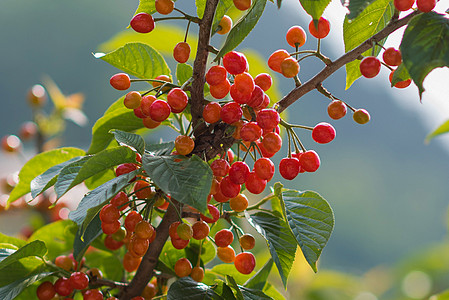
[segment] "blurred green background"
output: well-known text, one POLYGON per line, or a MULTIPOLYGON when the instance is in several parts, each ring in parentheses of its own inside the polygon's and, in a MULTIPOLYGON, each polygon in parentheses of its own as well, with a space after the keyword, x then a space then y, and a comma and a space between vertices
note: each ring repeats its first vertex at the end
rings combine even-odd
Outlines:
MULTIPOLYGON (((448 177, 449 163, 447 151, 436 141, 424 146, 424 138, 428 132, 411 111, 401 109, 391 97, 391 92, 402 93, 398 90, 390 91, 387 79, 374 81, 358 80, 348 91, 344 91, 345 73, 342 69, 325 82, 325 87, 355 107, 362 107, 370 111, 372 121, 364 126, 356 125, 350 116, 333 122, 326 113, 328 100, 313 91, 292 106, 288 116, 291 122, 312 126, 321 121, 331 122, 337 128, 337 139, 327 145, 317 145, 311 139, 308 132, 298 132, 305 145, 318 151, 323 162, 320 170, 312 174, 302 174, 291 182, 282 181, 286 187, 302 190, 315 190, 328 200, 334 210, 336 221, 335 230, 320 260, 320 270, 332 269, 352 274, 349 278, 332 277, 336 287, 344 288, 343 282, 358 282, 373 272, 377 281, 385 276, 382 268, 398 264, 406 257, 425 248, 430 244, 444 241, 446 236, 446 222, 449 190, 448 177)), ((83 128, 70 123, 64 145, 88 147, 91 135, 90 128, 107 107, 123 94, 109 87, 109 77, 118 70, 91 55, 103 43, 125 29, 139 1, 97 0, 60 1, 2 0, 0 14, 0 98, 2 102, 0 136, 16 133, 22 122, 32 117, 25 99, 26 91, 34 84, 42 82, 43 75, 49 75, 66 94, 82 92, 85 96, 84 110, 90 121, 89 125, 83 128)), ((291 25, 307 26, 310 19, 302 19, 298 10, 298 18, 292 18, 287 4, 279 11, 270 1, 261 20, 249 37, 238 49, 253 48, 266 58, 276 49, 288 47, 284 34, 291 25)), ((438 251, 434 250, 425 255, 419 255, 397 272, 405 275, 411 270, 427 271, 416 261, 433 257, 430 253, 449 254, 442 245, 438 251)), ((301 66, 301 78, 307 79, 323 67, 306 60, 301 66)), ((345 294, 338 299, 371 300, 374 295, 369 293, 360 295, 361 288, 354 288, 354 296, 345 294)), ((303 274, 308 278, 325 277, 331 273, 324 271, 316 277, 298 267, 291 272, 298 272, 289 282, 293 282, 303 274)), ((447 259, 437 255, 435 268, 447 277, 447 259)), ((1 175, 11 171, 9 163, 16 158, 1 155, 1 175)), ((276 75, 280 90, 284 94, 293 87, 293 83, 276 75)), ((334 299, 338 293, 331 292, 333 296, 317 294, 309 299, 334 299)), ((304 48, 315 48, 315 41, 311 37, 304 48)), ((285 149, 274 157, 278 162, 286 153, 285 149)), ((413 273, 418 282, 424 282, 420 273, 413 273)), ((179 3, 179 7, 193 5, 193 1, 179 3)), ((332 42, 326 41, 323 51, 332 47, 332 42)), ((403 299, 391 291, 390 299, 403 299)), ((430 287, 443 287, 434 280, 430 287)), ((328 54, 334 59, 336 49, 328 54)), ((417 95, 410 101, 419 101, 417 95)), ((218 46, 221 40, 215 37, 218 46)), ((165 139, 175 136, 171 133, 165 139)), ((167 59, 173 66, 173 60, 167 59)))

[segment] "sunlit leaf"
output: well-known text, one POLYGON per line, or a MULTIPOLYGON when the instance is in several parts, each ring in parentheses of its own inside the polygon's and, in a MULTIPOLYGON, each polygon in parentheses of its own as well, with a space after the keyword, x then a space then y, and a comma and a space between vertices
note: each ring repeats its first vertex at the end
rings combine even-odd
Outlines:
POLYGON ((429 141, 435 137, 449 132, 449 120, 447 120, 437 128, 429 134, 427 136, 425 141, 428 143, 429 141))
POLYGON ((322 15, 324 11, 330 2, 330 0, 300 0, 300 3, 304 9, 313 19, 318 20, 322 15))
POLYGON ((124 145, 129 146, 135 149, 139 154, 143 155, 145 148, 145 142, 141 135, 114 129, 114 130, 110 131, 110 133, 114 134, 114 136, 117 141, 120 145, 124 145))
POLYGON ((41 258, 46 254, 47 250, 47 249, 44 242, 40 241, 33 241, 20 248, 16 251, 12 253, 5 258, 0 261, 0 270, 4 269, 4 268, 13 263, 18 261, 23 258, 28 257, 41 257, 41 258))
POLYGON ((0 299, 5 300, 9 300, 16 299, 17 296, 25 289, 34 283, 52 274, 51 272, 45 272, 29 276, 16 281, 4 286, 0 287, 0 299))

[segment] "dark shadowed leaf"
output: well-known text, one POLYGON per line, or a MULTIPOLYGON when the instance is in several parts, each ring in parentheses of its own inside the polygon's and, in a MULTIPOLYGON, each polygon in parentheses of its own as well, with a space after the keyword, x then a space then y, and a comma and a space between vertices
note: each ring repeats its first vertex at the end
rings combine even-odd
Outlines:
POLYGON ((345 1, 344 2, 345 7, 349 10, 349 14, 347 16, 348 19, 351 20, 355 18, 370 4, 376 0, 349 0, 345 1))
POLYGON ((82 232, 82 228, 83 227, 79 226, 74 238, 73 247, 73 255, 77 261, 81 261, 82 258, 87 249, 94 240, 103 233, 101 226, 101 221, 97 213, 94 218, 87 225, 84 232, 82 232))
POLYGON ((247 288, 253 289, 262 290, 267 282, 269 274, 271 273, 271 271, 273 264, 273 260, 274 259, 270 258, 261 269, 243 285, 247 288))
POLYGON ((16 281, 9 284, 5 286, 0 287, 0 299, 5 300, 10 300, 14 299, 25 289, 29 286, 38 281, 52 274, 51 272, 44 272, 42 273, 36 274, 16 281))
POLYGON ((167 294, 167 300, 177 300, 181 299, 186 300, 204 300, 222 298, 216 294, 214 290, 210 287, 202 283, 198 283, 189 277, 183 277, 174 282, 170 287, 167 294))
POLYGON ((154 156, 163 156, 170 155, 171 153, 174 149, 175 145, 173 141, 164 143, 156 144, 151 144, 147 145, 146 149, 149 153, 147 154, 150 154, 154 156))
POLYGON ((392 88, 396 83, 410 79, 410 76, 407 70, 404 65, 405 64, 400 64, 397 69, 394 71, 393 76, 391 83, 392 88))

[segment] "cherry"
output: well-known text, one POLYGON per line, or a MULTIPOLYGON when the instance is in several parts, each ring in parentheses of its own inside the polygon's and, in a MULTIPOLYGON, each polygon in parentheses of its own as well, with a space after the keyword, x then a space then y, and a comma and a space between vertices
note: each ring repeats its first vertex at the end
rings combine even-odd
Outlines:
POLYGON ((148 199, 154 196, 154 193, 151 188, 150 183, 144 180, 138 180, 136 182, 133 190, 138 199, 148 199))
POLYGON ((184 240, 180 238, 171 238, 171 242, 174 248, 180 250, 186 248, 189 243, 189 240, 184 240))
POLYGON ((347 112, 347 108, 346 104, 342 101, 338 100, 334 100, 328 105, 327 109, 329 117, 335 120, 339 119, 345 116, 347 112))
MULTIPOLYGON (((167 75, 160 75, 155 78, 157 80, 164 81, 170 83, 172 82, 171 78, 167 75)), ((153 87, 158 87, 163 85, 165 83, 154 81, 151 82, 151 83, 153 87)), ((166 87, 162 90, 164 91, 170 89, 170 87, 166 87)))
POLYGON ((170 106, 169 105, 166 101, 158 99, 153 102, 150 107, 150 116, 154 121, 161 122, 165 120, 169 117, 171 110, 170 106))
POLYGON ((282 177, 288 180, 293 180, 299 173, 300 163, 298 159, 292 157, 290 158, 287 157, 282 159, 279 164, 279 171, 282 177))
POLYGON ((232 84, 230 88, 230 95, 233 100, 239 104, 245 104, 250 100, 251 94, 252 93, 247 94, 239 90, 235 84, 232 84))
POLYGON ((201 220, 196 222, 192 225, 193 234, 192 237, 197 240, 201 240, 205 239, 208 235, 210 231, 210 229, 206 222, 205 222, 201 220))
POLYGON ((179 155, 187 155, 191 153, 193 151, 195 144, 192 138, 188 136, 184 135, 179 135, 175 140, 175 148, 179 155))
POLYGON ((169 105, 173 113, 179 113, 183 111, 187 105, 188 103, 188 97, 186 93, 180 88, 173 88, 167 95, 167 102, 169 105))
POLYGON ((151 119, 151 117, 146 117, 142 119, 143 124, 146 128, 153 129, 157 127, 162 123, 160 122, 158 122, 151 119))
POLYGON ((245 183, 246 179, 250 172, 250 170, 248 166, 245 162, 241 161, 237 161, 232 164, 229 170, 229 176, 228 176, 231 181, 236 184, 241 184, 245 183))
POLYGON ((398 66, 400 65, 402 61, 402 57, 400 51, 394 48, 395 47, 389 47, 391 48, 387 48, 383 53, 383 60, 387 65, 394 66, 398 66))
POLYGON ((151 105, 154 104, 152 103, 158 99, 155 96, 151 95, 147 95, 143 97, 142 98, 140 106, 142 112, 145 116, 149 117, 151 112, 151 105))
POLYGON ((229 52, 223 56, 223 65, 229 74, 236 75, 242 73, 246 70, 248 65, 246 57, 242 54, 242 53, 234 51, 230 51, 232 52, 229 52))
POLYGON ((245 210, 248 206, 249 203, 247 197, 244 195, 240 193, 235 197, 230 199, 230 203, 229 201, 230 207, 231 209, 237 212, 241 212, 245 210))
POLYGON ((283 60, 289 57, 290 57, 290 55, 287 51, 283 49, 279 49, 271 54, 268 60, 268 64, 269 68, 276 72, 281 73, 281 64, 283 60))
POLYGON ((309 24, 309 30, 310 34, 316 38, 321 39, 326 37, 330 31, 330 25, 329 21, 325 18, 321 16, 316 27, 313 19, 309 24))
POLYGON ((126 252, 123 258, 123 266, 126 271, 130 273, 136 271, 138 268, 140 264, 142 258, 133 256, 130 252, 126 252))
POLYGON ((303 28, 300 26, 293 26, 288 29, 288 30, 286 34, 286 39, 289 45, 293 47, 300 47, 304 45, 306 41, 307 37, 305 32, 303 28))
POLYGON ((227 175, 229 171, 230 167, 230 166, 227 160, 223 159, 217 159, 213 161, 210 166, 215 177, 216 176, 223 177, 227 175))
POLYGON ((14 153, 18 151, 21 148, 22 144, 20 140, 17 136, 13 135, 7 135, 9 136, 4 136, 1 141, 1 145, 3 150, 10 153, 14 153))
POLYGON ((173 50, 173 56, 175 60, 179 63, 185 63, 189 59, 190 53, 190 45, 186 42, 178 42, 180 43, 176 44, 173 50))
POLYGON ((103 222, 102 221, 101 226, 103 233, 108 234, 113 234, 117 232, 120 229, 121 225, 119 221, 117 220, 109 223, 103 222))
MULTIPOLYGON (((220 190, 225 198, 223 199, 228 198, 226 201, 230 198, 236 197, 240 192, 241 188, 241 185, 239 184, 234 183, 229 176, 225 177, 224 177, 220 183, 220 190)), ((214 196, 217 201, 220 202, 222 201, 218 201, 216 196, 214 196)))
POLYGON ((217 179, 213 178, 212 181, 211 188, 209 194, 212 195, 216 194, 219 190, 219 183, 217 179))
POLYGON ((415 2, 415 0, 394 0, 394 5, 397 10, 402 11, 406 11, 412 8, 412 7, 415 2))
POLYGON ((37 298, 40 300, 49 300, 53 298, 55 296, 56 292, 52 283, 48 281, 43 281, 38 287, 36 291, 37 298))
POLYGON ((55 265, 67 271, 69 271, 74 268, 74 264, 71 258, 65 255, 62 255, 55 258, 55 265))
POLYGON ((282 139, 279 134, 278 134, 274 132, 268 132, 263 136, 262 143, 264 147, 264 149, 270 153, 276 153, 281 149, 282 145, 282 139))
POLYGON ((236 75, 234 79, 234 85, 242 94, 249 95, 253 92, 255 85, 253 77, 248 73, 247 72, 243 72, 243 73, 236 75))
POLYGON ((233 242, 234 238, 232 231, 228 229, 222 229, 215 234, 214 240, 217 247, 226 247, 230 245, 233 242))
POLYGON ((252 142, 257 140, 261 137, 262 133, 262 130, 256 122, 249 122, 245 124, 241 127, 240 134, 242 140, 252 142))
POLYGON ((227 72, 225 68, 223 66, 219 65, 214 65, 216 66, 213 66, 207 71, 206 76, 206 82, 210 85, 217 85, 221 83, 227 79, 227 72))
POLYGON ((218 208, 210 204, 207 205, 208 210, 212 217, 212 218, 204 216, 203 214, 200 215, 201 219, 207 223, 214 223, 218 220, 220 216, 220 212, 219 212, 218 208))
POLYGON ((126 174, 127 174, 137 169, 137 167, 135 164, 131 163, 125 163, 118 166, 117 167, 115 171, 116 177, 126 174))
POLYGON ((179 235, 177 234, 177 230, 178 226, 182 223, 179 221, 177 221, 170 224, 169 229, 169 234, 170 238, 175 239, 180 239, 179 235))
POLYGON ((132 91, 128 93, 127 93, 124 99, 124 106, 128 108, 129 109, 134 109, 140 106, 141 101, 142 97, 140 93, 136 91, 132 91))
POLYGON ((243 112, 239 104, 234 102, 229 102, 222 107, 220 114, 222 121, 228 124, 231 124, 240 120, 243 114, 243 112))
POLYGON ((243 274, 249 274, 254 270, 256 263, 256 262, 255 258, 253 254, 249 252, 240 252, 235 258, 234 264, 237 270, 238 271, 243 274))
POLYGON ((257 106, 253 107, 255 111, 257 111, 267 108, 270 103, 270 99, 268 95, 266 94, 264 94, 264 98, 261 104, 257 106))
POLYGON ((121 211, 127 208, 128 206, 127 202, 129 201, 127 194, 124 192, 122 191, 117 194, 117 195, 113 197, 110 201, 111 204, 116 207, 121 211))
POLYGON ((240 246, 245 250, 250 250, 254 248, 255 244, 255 238, 250 234, 243 234, 239 239, 240 246))
POLYGON ((217 33, 222 35, 226 34, 231 30, 232 26, 233 25, 232 20, 229 16, 225 15, 224 15, 220 21, 218 27, 219 25, 219 31, 218 29, 217 33))
POLYGON ((42 85, 36 84, 29 91, 27 95, 27 101, 28 99, 30 105, 34 107, 40 107, 44 105, 46 101, 46 93, 44 88, 42 85))
POLYGON ((128 75, 129 74, 122 73, 118 73, 114 75, 109 79, 109 82, 112 86, 114 88, 117 90, 123 91, 129 89, 129 88, 131 85, 131 80, 128 75))
POLYGON ((114 250, 118 250, 120 248, 124 245, 124 242, 122 241, 116 241, 113 237, 112 235, 107 235, 104 241, 104 243, 106 247, 107 248, 114 251, 114 250))
POLYGON ((324 122, 320 122, 322 123, 319 123, 313 128, 312 133, 312 137, 315 142, 320 143, 322 144, 331 142, 335 137, 336 136, 336 132, 334 128, 331 124, 324 122))
POLYGON ((263 192, 266 186, 267 182, 267 181, 258 177, 254 171, 249 174, 245 183, 245 186, 248 191, 254 194, 259 194, 263 192))
POLYGON ((174 1, 170 0, 156 0, 155 3, 155 8, 158 13, 165 15, 170 14, 174 9, 174 1))
POLYGON ((252 1, 250 0, 233 0, 234 6, 238 9, 242 11, 244 11, 250 8, 252 3, 252 1))
POLYGON ((155 234, 155 230, 153 226, 148 222, 144 220, 141 220, 140 222, 136 224, 134 232, 137 237, 143 239, 150 239, 155 234))
POLYGON ((226 246, 228 247, 217 247, 217 257, 222 261, 225 263, 230 263, 234 262, 235 258, 235 253, 234 249, 230 246, 226 246))
POLYGON ((157 280, 154 284, 151 282, 148 283, 145 287, 142 293, 142 297, 145 299, 151 299, 156 296, 157 292, 157 280))
POLYGON ((87 290, 83 295, 83 300, 101 300, 103 299, 103 295, 101 291, 94 289, 89 289, 91 290, 87 290))
POLYGON ((275 128, 279 125, 280 119, 279 113, 274 109, 263 109, 258 112, 256 116, 256 120, 258 124, 262 129, 267 130, 271 130, 275 128))
POLYGON ((369 56, 371 57, 365 57, 360 63, 360 71, 363 76, 367 78, 372 78, 376 76, 380 72, 381 66, 380 60, 373 56, 369 56))
POLYGON ((297 60, 292 57, 288 57, 282 61, 280 66, 281 68, 281 72, 284 76, 288 78, 292 78, 296 76, 299 72, 300 67, 298 62, 297 61, 297 60))
POLYGON ((210 88, 210 93, 213 97, 217 99, 221 99, 225 97, 229 92, 231 87, 231 85, 228 79, 226 79, 220 83, 216 85, 211 85, 210 88))
POLYGON ((73 291, 74 289, 67 278, 61 277, 54 283, 54 290, 61 296, 66 296, 70 295, 73 291))
POLYGON ((253 108, 255 108, 263 104, 264 100, 265 93, 264 92, 259 86, 255 86, 255 87, 248 102, 247 101, 247 105, 253 108))
POLYGON ((38 129, 37 124, 31 121, 29 121, 24 123, 23 123, 20 129, 20 131, 19 135, 22 140, 28 140, 33 137, 38 133, 38 129))
POLYGON ((142 33, 147 33, 151 32, 154 28, 155 27, 155 23, 153 18, 150 14, 143 12, 138 14, 137 14, 132 18, 130 22, 130 26, 137 32, 142 33))
POLYGON ((205 122, 210 123, 215 123, 219 121, 220 119, 221 106, 216 102, 210 102, 204 107, 203 112, 203 118, 205 122))
MULTIPOLYGON (((411 83, 411 79, 407 79, 407 80, 397 82, 394 86, 394 87, 399 88, 404 88, 408 87, 411 83)), ((392 82, 392 81, 395 70, 391 71, 391 72, 389 76, 389 80, 391 84, 392 82)))
POLYGON ((112 223, 116 221, 120 218, 120 213, 116 206, 115 206, 111 204, 106 204, 100 211, 99 216, 101 221, 105 223, 112 223))
POLYGON ((190 275, 192 271, 192 265, 188 259, 186 258, 181 258, 175 263, 174 270, 175 272, 178 277, 185 277, 190 275))
POLYGON ((130 253, 138 257, 143 257, 148 249, 149 247, 149 240, 147 239, 140 238, 135 235, 133 235, 128 246, 130 253))
POLYGON ((365 124, 369 122, 370 118, 370 114, 364 109, 357 109, 353 114, 353 118, 356 123, 361 124, 365 124))
POLYGON ((123 241, 126 237, 127 233, 125 229, 121 227, 120 227, 118 231, 112 234, 111 233, 112 238, 116 241, 123 241))
POLYGON ((147 118, 146 117, 146 116, 142 111, 141 106, 139 106, 139 107, 133 110, 135 116, 141 119, 147 118))
POLYGON ((141 215, 137 212, 135 211, 131 211, 125 218, 124 227, 125 225, 126 230, 130 232, 134 232, 136 225, 143 219, 141 215))
POLYGON ((264 157, 269 158, 273 156, 274 156, 275 153, 271 152, 268 151, 264 146, 262 142, 258 141, 256 141, 256 143, 258 147, 259 151, 260 149, 260 154, 264 157))
POLYGON ((300 155, 299 160, 301 168, 308 172, 314 172, 319 168, 320 164, 320 159, 317 153, 313 150, 308 150, 300 155))
POLYGON ((190 276, 192 279, 198 282, 201 282, 204 278, 204 269, 198 266, 197 266, 193 268, 191 273, 190 276))
POLYGON ((92 278, 96 278, 100 279, 103 278, 103 275, 101 271, 97 268, 92 268, 87 271, 87 275, 92 278))
POLYGON ((82 290, 87 288, 89 283, 89 279, 87 275, 83 272, 76 272, 72 273, 68 280, 69 280, 70 285, 75 289, 82 290))
POLYGON ((257 160, 254 164, 254 171, 256 175, 260 178, 264 180, 270 181, 274 175, 275 169, 274 163, 268 158, 262 157, 257 160))
POLYGON ((258 74, 254 79, 255 84, 261 88, 262 88, 263 91, 266 91, 271 87, 272 83, 272 79, 270 75, 266 73, 260 73, 262 74, 258 74))
POLYGON ((193 234, 193 230, 189 223, 182 223, 178 225, 176 230, 179 237, 180 238, 184 240, 189 240, 192 238, 193 234))
POLYGON ((435 8, 436 4, 436 0, 416 0, 417 8, 422 12, 427 13, 431 11, 435 8))

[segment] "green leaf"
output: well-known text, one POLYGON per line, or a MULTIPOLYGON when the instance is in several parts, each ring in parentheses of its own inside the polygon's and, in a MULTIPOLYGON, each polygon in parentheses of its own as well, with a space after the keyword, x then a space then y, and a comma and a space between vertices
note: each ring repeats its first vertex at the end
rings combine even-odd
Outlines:
POLYGON ((404 33, 400 48, 402 56, 403 62, 415 84, 418 86, 420 98, 424 90, 423 82, 429 72, 438 67, 449 67, 449 20, 446 15, 440 14, 433 12, 429 12, 414 17, 409 23, 404 33))
POLYGON ((236 282, 232 276, 228 275, 226 275, 226 282, 228 286, 232 289, 237 300, 245 300, 243 295, 236 282))
POLYGON ((227 53, 231 51, 237 47, 246 37, 256 25, 264 10, 267 0, 255 0, 252 6, 240 20, 233 26, 231 30, 228 34, 225 42, 214 60, 216 61, 227 53))
POLYGON ((176 77, 178 81, 178 84, 182 86, 185 82, 191 78, 193 74, 193 68, 191 65, 184 63, 178 63, 177 66, 176 73, 176 77))
POLYGON ((107 202, 126 186, 130 184, 129 181, 136 175, 137 171, 134 171, 115 178, 103 184, 90 192, 83 197, 78 205, 77 209, 69 213, 69 218, 75 222, 79 225, 83 224, 82 229, 83 234, 87 226, 95 216, 101 208, 100 206, 107 202), (90 220, 86 218, 90 209, 92 209, 93 215, 90 216, 90 220))
POLYGON ((103 274, 104 278, 109 278, 107 279, 118 281, 122 280, 122 277, 124 273, 123 264, 117 255, 109 252, 103 251, 93 251, 85 254, 86 260, 86 264, 91 268, 97 268, 101 270, 103 274))
POLYGON ((27 242, 23 240, 12 237, 5 235, 4 234, 0 232, 0 243, 3 243, 10 244, 14 245, 18 247, 21 247, 27 244, 27 242))
POLYGON ((88 151, 89 154, 94 154, 102 150, 106 149, 114 138, 114 136, 108 132, 113 129, 120 130, 127 132, 131 132, 144 127, 142 120, 135 116, 133 111, 126 108, 123 104, 123 97, 112 104, 102 117, 97 120, 92 129, 92 138, 90 147, 88 151), (120 107, 115 106, 120 102, 121 102, 120 107))
POLYGON ((275 286, 267 282, 263 290, 264 293, 268 296, 276 300, 286 300, 286 298, 277 290, 275 286))
POLYGON ((394 71, 391 83, 391 87, 393 87, 396 83, 410 79, 410 76, 407 70, 404 65, 405 64, 400 64, 396 70, 394 71))
POLYGON ((191 206, 197 209, 201 212, 205 212, 207 205, 207 199, 210 189, 212 181, 212 172, 208 164, 195 155, 188 159, 181 156, 156 156, 144 155, 142 159, 143 168, 156 185, 164 192, 171 195, 172 198, 180 202, 191 206))
POLYGON ((221 297, 224 299, 229 300, 236 300, 236 299, 232 290, 225 282, 221 280, 217 280, 215 287, 213 288, 216 293, 221 297))
POLYGON ((370 4, 376 0, 350 0, 348 1, 344 1, 344 3, 345 7, 349 10, 349 14, 347 16, 348 20, 351 20, 359 16, 366 7, 370 4))
POLYGON ((129 43, 114 51, 104 55, 98 53, 94 55, 96 58, 100 58, 115 67, 131 75, 144 79, 152 79, 162 74, 170 75, 170 69, 160 53, 149 45, 140 43, 129 43))
POLYGON ((41 174, 48 169, 48 168, 64 162, 78 156, 86 155, 84 151, 78 148, 66 147, 52 150, 38 154, 29 160, 22 168, 19 174, 19 181, 10 194, 7 203, 13 202, 22 196, 30 192, 31 190, 31 181, 36 177, 41 174))
POLYGON ((46 171, 32 180, 31 183, 31 194, 33 198, 37 197, 40 194, 55 184, 61 170, 68 165, 79 160, 84 157, 78 156, 50 168, 46 171))
POLYGON ((262 290, 266 284, 274 262, 272 258, 270 258, 261 269, 244 284, 246 288, 262 290))
POLYGON ((206 0, 195 0, 195 4, 197 9, 197 14, 200 19, 202 19, 203 18, 206 4, 206 0))
POLYGON ((45 273, 41 273, 30 276, 26 278, 21 279, 4 286, 0 287, 0 299, 5 300, 10 300, 14 299, 25 289, 34 283, 41 280, 46 277, 52 274, 53 273, 47 272, 43 272, 45 273))
POLYGON ((271 300, 274 299, 266 295, 263 291, 255 289, 251 289, 241 286, 239 286, 240 289, 243 296, 244 300, 261 300, 266 299, 271 300))
POLYGON ((173 141, 169 142, 156 144, 153 144, 147 145, 146 149, 149 153, 150 154, 154 156, 163 156, 170 155, 174 149, 175 145, 173 141))
POLYGON ((48 270, 42 259, 34 256, 28 256, 30 257, 25 257, 12 263, 1 269, 0 274, 0 287, 10 284, 18 280, 23 280, 23 279, 33 275, 48 271, 48 270))
POLYGON ((62 254, 66 253, 72 250, 73 246, 73 242, 74 236, 70 231, 71 227, 75 226, 71 220, 62 220, 55 222, 51 223, 44 226, 35 231, 29 239, 29 241, 34 241, 38 240, 44 242, 48 251, 46 255, 47 259, 54 260, 58 256, 62 254))
POLYGON ((44 242, 40 241, 33 241, 20 248, 16 251, 12 253, 2 260, 0 262, 0 270, 4 269, 4 268, 13 263, 23 258, 32 256, 33 257, 37 256, 38 257, 43 258, 47 251, 47 249, 44 242))
MULTIPOLYGON (((381 30, 388 24, 394 12, 394 6, 392 1, 388 0, 378 0, 370 4, 356 19, 350 20, 346 15, 343 27, 343 33, 345 48, 345 52, 350 51, 381 30)), ((361 75, 359 67, 360 65, 360 60, 356 60, 346 65, 346 89, 348 89, 361 75)), ((364 56, 372 56, 372 48, 363 53, 364 56)), ((374 53, 375 57, 379 54, 381 47, 376 46, 374 53)), ((383 45, 385 40, 381 40, 378 44, 383 45)))
POLYGON ((135 149, 139 154, 143 155, 145 148, 145 142, 141 135, 114 129, 109 132, 115 135, 114 136, 118 143, 121 145, 129 146, 135 149))
POLYGON ((82 182, 88 178, 122 163, 131 163, 136 162, 136 156, 133 150, 126 146, 120 146, 113 148, 104 150, 92 156, 89 156, 62 169, 55 185, 55 191, 57 195, 58 199, 69 190, 82 182))
POLYGON ((304 9, 314 20, 318 20, 322 15, 325 9, 328 5, 330 2, 330 0, 300 0, 300 3, 304 9))
POLYGON ((427 136, 425 140, 426 143, 430 142, 430 140, 439 135, 444 134, 449 132, 449 120, 448 120, 442 124, 432 132, 429 134, 427 136))
POLYGON ((221 20, 226 13, 230 8, 234 6, 233 1, 231 0, 220 0, 218 3, 215 13, 214 18, 212 25, 212 32, 215 33, 221 20))
POLYGON ((206 273, 212 273, 218 275, 223 278, 225 278, 227 274, 228 275, 232 276, 234 279, 238 284, 243 284, 250 279, 253 274, 255 274, 254 270, 251 274, 242 274, 238 272, 233 264, 219 264, 217 265, 216 265, 209 271, 206 273))
POLYGON ((300 192, 295 190, 287 190, 282 192, 282 197, 285 204, 286 217, 293 234, 301 249, 307 261, 314 271, 317 272, 316 263, 323 249, 327 243, 333 230, 334 224, 334 217, 333 212, 326 200, 321 197, 318 193, 311 191, 300 192))
POLYGON ((80 225, 74 238, 73 247, 73 255, 76 261, 81 261, 82 257, 90 245, 96 238, 102 234, 101 221, 98 213, 89 223, 86 227, 83 233, 80 225))
POLYGON ((215 297, 220 297, 210 287, 202 283, 198 283, 189 277, 183 277, 174 282, 170 287, 167 294, 167 300, 177 300, 181 299, 186 300, 199 300, 218 299, 215 297))
POLYGON ((288 276, 291 270, 293 262, 295 258, 297 243, 295 239, 292 235, 291 230, 285 220, 279 213, 271 214, 264 212, 258 212, 250 216, 248 220, 253 227, 265 238, 269 247, 270 253, 277 267, 285 288, 287 282, 288 276))
POLYGON ((89 190, 92 190, 105 183, 110 180, 114 179, 116 177, 115 174, 114 170, 109 169, 102 172, 98 173, 91 177, 85 180, 84 183, 89 190))

